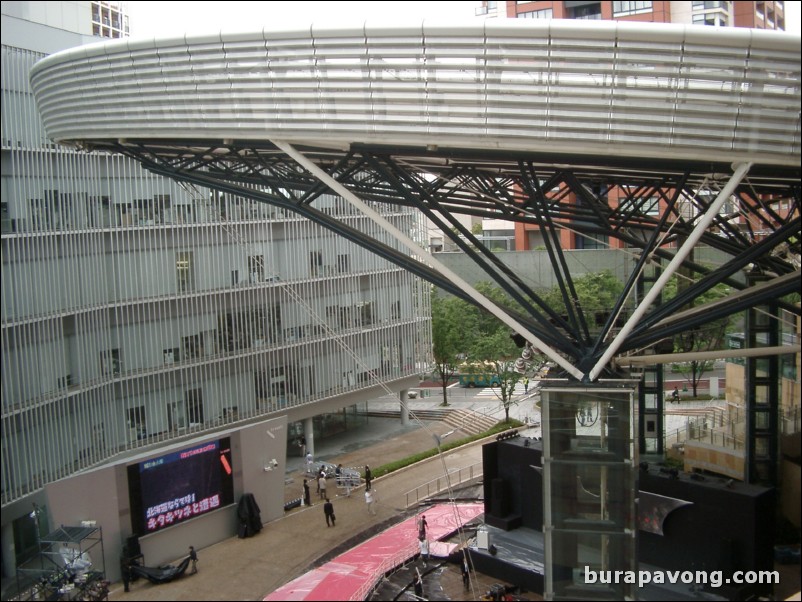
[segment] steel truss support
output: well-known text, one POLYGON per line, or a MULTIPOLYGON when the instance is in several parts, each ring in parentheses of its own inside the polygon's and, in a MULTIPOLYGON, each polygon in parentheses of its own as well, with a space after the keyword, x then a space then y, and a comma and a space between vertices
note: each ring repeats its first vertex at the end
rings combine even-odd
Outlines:
MULTIPOLYGON (((454 150, 444 153, 420 149, 354 145, 348 150, 288 147, 282 143, 231 141, 218 145, 180 141, 157 145, 128 141, 102 147, 134 157, 153 172, 284 208, 316 222, 468 302, 490 310, 455 274, 439 270, 417 243, 404 242, 413 257, 316 208, 316 201, 332 191, 356 203, 367 216, 377 204, 413 207, 425 214, 494 282, 509 294, 522 309, 494 308, 506 323, 550 355, 570 378, 587 382, 617 374, 617 358, 645 350, 677 333, 697 327, 706 317, 721 319, 765 300, 769 290, 749 287, 742 273, 753 265, 773 278, 775 299, 800 290, 792 275, 798 271, 800 230, 798 171, 741 166, 734 175, 724 176, 725 166, 579 157, 553 166, 543 156, 454 150), (635 251, 634 269, 621 294, 602 321, 583 308, 564 255, 566 230, 573 236, 595 237, 635 251), (563 307, 555 307, 457 221, 460 215, 508 220, 543 233, 563 307), (636 295, 637 276, 656 263, 682 268, 684 276, 693 280, 670 301, 657 306, 636 295), (724 260, 717 268, 695 261, 689 250, 697 242, 719 253, 724 260), (723 300, 688 311, 700 296, 719 284, 736 291, 723 300), (781 199, 793 212, 781 215, 765 198, 781 199), (677 243, 690 240, 678 251, 677 243)), ((800 307, 777 299, 778 307, 798 315, 800 307)))

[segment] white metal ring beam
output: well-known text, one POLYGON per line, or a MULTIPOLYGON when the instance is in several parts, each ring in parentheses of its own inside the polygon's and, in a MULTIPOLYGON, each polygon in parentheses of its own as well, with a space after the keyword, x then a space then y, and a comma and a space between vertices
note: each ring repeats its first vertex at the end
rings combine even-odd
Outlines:
POLYGON ((616 336, 597 363, 588 375, 590 382, 596 379, 621 346, 642 317, 647 312, 670 278, 681 265, 715 218, 723 205, 750 169, 752 162, 740 164, 734 167, 734 173, 702 218, 697 224, 688 238, 678 250, 676 254, 660 277, 649 291, 621 330, 616 336))
POLYGON ((436 259, 427 251, 371 208, 355 195, 287 142, 278 140, 271 140, 272 143, 288 155, 323 183, 368 217, 415 255, 425 257, 430 266, 459 286, 487 310, 526 339, 540 351, 578 380, 582 379, 582 372, 556 351, 530 332, 500 308, 494 304, 454 272, 436 259))

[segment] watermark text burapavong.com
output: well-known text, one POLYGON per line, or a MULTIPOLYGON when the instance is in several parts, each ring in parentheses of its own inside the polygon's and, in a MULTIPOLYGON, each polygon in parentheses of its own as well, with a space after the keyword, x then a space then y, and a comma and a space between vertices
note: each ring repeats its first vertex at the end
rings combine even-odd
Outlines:
POLYGON ((614 570, 593 570, 588 566, 584 566, 584 584, 637 584, 639 588, 649 584, 674 584, 707 585, 713 588, 718 588, 724 585, 737 584, 780 584, 779 571, 736 571, 729 577, 724 577, 724 571, 693 571, 641 570, 636 571, 614 570))

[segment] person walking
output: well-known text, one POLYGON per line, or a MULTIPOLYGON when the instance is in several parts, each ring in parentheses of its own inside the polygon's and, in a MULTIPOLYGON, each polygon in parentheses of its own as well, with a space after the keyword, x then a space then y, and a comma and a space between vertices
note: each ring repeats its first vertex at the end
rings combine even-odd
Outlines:
POLYGON ((462 576, 464 587, 467 591, 470 586, 470 570, 467 558, 463 556, 462 565, 462 576))
POLYGON ((307 471, 307 472, 311 472, 313 461, 313 456, 310 450, 306 455, 307 471))
POLYGON ((428 539, 424 538, 419 540, 420 556, 422 560, 425 568, 427 566, 429 558, 429 544, 428 539))
POLYGON ((672 402, 679 402, 680 400, 680 396, 677 385, 675 386, 672 393, 672 402))
POLYGON ((425 515, 422 515, 418 522, 418 531, 419 539, 426 539, 427 535, 427 530, 428 524, 425 515))
POLYGON ((327 497, 326 492, 327 486, 325 474, 321 474, 318 478, 319 490, 319 494, 321 499, 326 499, 327 497))
POLYGON ((198 557, 194 547, 189 545, 189 557, 192 564, 192 569, 190 574, 194 574, 198 573, 197 568, 198 557))
POLYGON ((324 513, 326 520, 327 527, 330 526, 335 526, 335 522, 336 518, 335 516, 332 502, 326 497, 324 505, 324 513))
POLYGON ((529 378, 528 377, 524 377, 523 379, 523 383, 525 388, 525 393, 528 393, 529 382, 529 378))
POLYGON ((365 474, 366 490, 369 491, 371 490, 372 474, 370 467, 367 464, 365 467, 365 474))
POLYGON ((365 490, 365 501, 367 506, 368 512, 372 515, 376 515, 376 511, 374 507, 375 500, 374 497, 374 492, 370 490, 365 490))
POLYGON ((307 479, 304 479, 303 484, 303 502, 305 506, 311 506, 311 499, 310 490, 307 479))

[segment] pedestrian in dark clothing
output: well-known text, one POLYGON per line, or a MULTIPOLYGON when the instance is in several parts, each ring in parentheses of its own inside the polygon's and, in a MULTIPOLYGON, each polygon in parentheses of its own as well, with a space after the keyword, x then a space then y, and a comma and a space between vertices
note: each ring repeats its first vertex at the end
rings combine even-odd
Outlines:
POLYGON ((131 574, 130 571, 130 561, 125 552, 120 559, 121 576, 124 586, 124 592, 129 592, 130 591, 129 587, 131 574))
POLYGON ((369 466, 367 465, 366 464, 365 470, 365 474, 366 490, 369 491, 371 490, 372 473, 369 466))
POLYGON ((462 577, 465 589, 469 589, 470 583, 470 571, 468 563, 467 558, 463 558, 462 567, 462 577))
POLYGON ((414 582, 414 591, 415 595, 419 598, 423 598, 423 585, 422 578, 419 572, 418 572, 414 582))
POLYGON ((673 391, 672 394, 672 402, 679 402, 680 400, 680 395, 678 389, 679 388, 675 386, 673 391))
POLYGON ((426 534, 428 523, 427 523, 425 515, 422 515, 418 523, 419 535, 419 540, 426 539, 426 534))
POLYGON ((335 526, 335 522, 336 518, 334 512, 333 505, 327 497, 324 504, 324 513, 326 520, 327 526, 335 526))
POLYGON ((311 506, 310 489, 308 483, 306 479, 304 479, 303 484, 303 501, 305 506, 311 506))
POLYGON ((194 574, 198 572, 197 569, 198 556, 193 546, 189 546, 189 557, 191 561, 192 565, 192 569, 191 574, 194 574))

